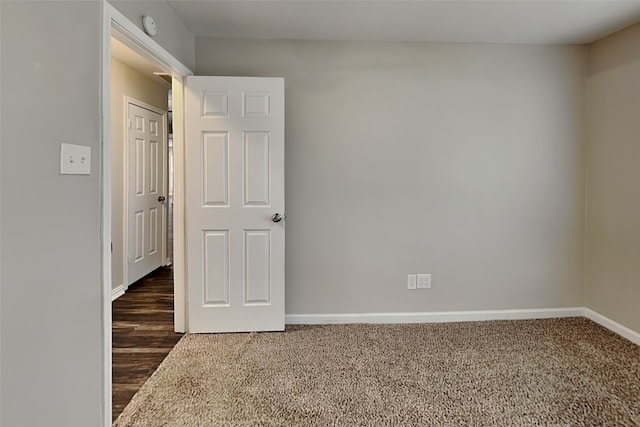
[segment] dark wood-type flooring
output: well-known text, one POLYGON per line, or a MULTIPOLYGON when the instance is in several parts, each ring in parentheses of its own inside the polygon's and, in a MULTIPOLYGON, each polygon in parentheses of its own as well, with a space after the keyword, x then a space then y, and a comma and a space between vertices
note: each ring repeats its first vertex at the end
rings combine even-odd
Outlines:
POLYGON ((112 364, 112 378, 113 421, 120 414, 134 395, 151 375, 182 336, 174 332, 173 289, 173 272, 169 266, 157 270, 129 287, 126 293, 112 303, 112 335, 113 339, 112 364))

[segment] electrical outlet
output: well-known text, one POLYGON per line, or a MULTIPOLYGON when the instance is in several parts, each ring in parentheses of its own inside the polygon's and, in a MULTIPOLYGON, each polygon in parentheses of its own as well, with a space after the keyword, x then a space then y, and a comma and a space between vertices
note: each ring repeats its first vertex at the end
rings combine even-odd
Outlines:
POLYGON ((60 174, 82 175, 90 175, 91 171, 90 164, 91 166, 91 147, 71 144, 62 143, 61 145, 60 174))
POLYGON ((420 289, 426 289, 431 288, 431 274, 417 274, 417 288, 420 289))
POLYGON ((407 284, 407 288, 410 289, 416 289, 417 283, 417 275, 415 274, 410 274, 408 275, 407 284))

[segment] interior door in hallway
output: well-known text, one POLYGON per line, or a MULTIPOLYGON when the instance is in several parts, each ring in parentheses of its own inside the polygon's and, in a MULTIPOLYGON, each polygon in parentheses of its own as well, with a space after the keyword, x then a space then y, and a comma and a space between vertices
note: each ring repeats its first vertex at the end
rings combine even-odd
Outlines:
POLYGON ((128 136, 127 223, 127 267, 128 285, 136 281, 161 266, 164 261, 166 218, 166 165, 167 139, 165 133, 165 115, 133 103, 129 102, 127 106, 128 124, 128 136))
POLYGON ((226 332, 284 330, 284 236, 284 80, 276 78, 215 77, 188 76, 185 91, 185 141, 188 332, 226 332))

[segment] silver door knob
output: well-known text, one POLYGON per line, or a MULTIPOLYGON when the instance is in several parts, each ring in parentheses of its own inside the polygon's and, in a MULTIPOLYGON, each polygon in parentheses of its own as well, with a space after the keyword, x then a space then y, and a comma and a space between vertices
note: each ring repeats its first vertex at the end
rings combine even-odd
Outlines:
POLYGON ((157 200, 160 202, 163 202, 167 199, 163 196, 159 196, 157 200))
POLYGON ((272 221, 276 223, 281 221, 283 219, 281 215, 278 213, 276 213, 272 215, 272 221))

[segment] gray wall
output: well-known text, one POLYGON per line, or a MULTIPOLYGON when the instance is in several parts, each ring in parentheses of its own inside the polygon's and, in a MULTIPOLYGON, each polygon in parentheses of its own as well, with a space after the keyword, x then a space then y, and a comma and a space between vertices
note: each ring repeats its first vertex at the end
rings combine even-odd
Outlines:
POLYGON ((125 155, 127 133, 124 125, 126 112, 125 97, 129 97, 153 106, 164 111, 168 111, 168 88, 124 64, 118 60, 112 59, 111 66, 111 102, 112 160, 112 240, 113 244, 112 261, 112 288, 122 285, 128 286, 127 279, 124 274, 124 266, 126 259, 124 251, 125 237, 124 223, 126 190, 125 185, 125 155))
MULTIPOLYGON (((0 389, 0 425, 14 427, 90 427, 102 425, 103 377, 102 345, 101 232, 100 218, 101 104, 102 1, 16 1, 0 0, 1 103, 0 108, 0 369, 2 378, 0 389), (59 175, 60 146, 62 142, 85 145, 92 147, 92 173, 88 176, 59 175)), ((159 14, 156 18, 171 37, 171 41, 155 40, 175 46, 185 46, 183 59, 186 65, 194 49, 193 35, 174 29, 159 14)), ((178 56, 176 48, 164 46, 178 56)))
POLYGON ((438 311, 582 306, 584 232, 584 82, 587 64, 587 48, 581 47, 284 41, 196 38, 196 72, 201 75, 278 76, 286 78, 286 154, 287 234, 286 307, 287 314, 438 311), (406 290, 407 273, 433 273, 433 290, 406 290))
POLYGON ((2 67, 1 130, 1 277, 1 424, 8 427, 35 426, 87 427, 99 425, 102 420, 102 372, 100 240, 100 136, 101 24, 102 6, 100 2, 19 2, 2 1, 1 42, 2 67), (91 176, 59 175, 60 147, 61 142, 86 145, 92 148, 91 176))
POLYGON ((132 22, 142 30, 142 15, 149 15, 153 17, 156 22, 158 29, 158 33, 152 38, 183 64, 193 71, 195 64, 195 51, 194 49, 195 37, 186 27, 166 2, 159 0, 107 0, 132 22))
POLYGON ((585 291, 586 305, 597 312, 640 333, 640 312, 637 307, 640 299, 640 123, 640 25, 636 25, 597 42, 590 47, 590 63, 588 81, 588 139, 587 184, 588 192, 587 215, 587 247, 585 291))

